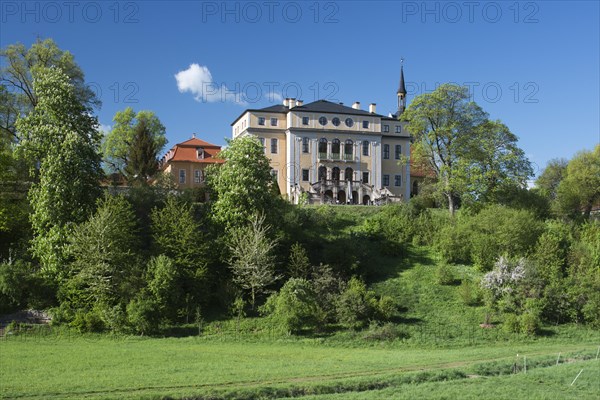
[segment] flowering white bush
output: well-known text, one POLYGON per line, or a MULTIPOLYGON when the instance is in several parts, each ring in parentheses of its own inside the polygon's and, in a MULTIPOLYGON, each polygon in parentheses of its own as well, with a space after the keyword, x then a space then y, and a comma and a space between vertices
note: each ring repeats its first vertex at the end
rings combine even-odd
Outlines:
POLYGON ((512 261, 502 255, 495 264, 494 269, 490 272, 484 275, 481 282, 481 286, 485 289, 490 290, 495 300, 507 294, 512 293, 520 281, 525 277, 526 271, 526 261, 523 257, 516 261, 512 261))

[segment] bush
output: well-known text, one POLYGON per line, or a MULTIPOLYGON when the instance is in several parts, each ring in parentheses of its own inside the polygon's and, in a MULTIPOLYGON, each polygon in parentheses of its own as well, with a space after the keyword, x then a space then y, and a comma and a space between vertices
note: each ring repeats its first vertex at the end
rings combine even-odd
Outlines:
POLYGON ((476 306, 481 304, 482 298, 482 294, 478 283, 470 279, 464 279, 458 289, 459 295, 465 305, 472 306, 476 306))
POLYGON ((543 223, 536 219, 535 215, 531 211, 511 209, 505 206, 493 205, 484 209, 472 218, 470 224, 470 239, 472 243, 472 259, 480 270, 487 271, 491 269, 495 261, 500 255, 507 254, 513 257, 525 257, 532 251, 544 229, 543 223))
POLYGON ((510 333, 517 333, 521 331, 519 318, 517 315, 513 314, 506 314, 505 317, 502 327, 505 332, 510 333))
POLYGON ((322 319, 322 313, 316 301, 315 295, 310 284, 307 280, 300 278, 290 278, 284 285, 279 292, 270 296, 267 301, 261 308, 261 312, 270 316, 273 322, 289 332, 299 333, 303 328, 314 329, 322 319))
POLYGON ((71 320, 70 326, 76 329, 81 333, 92 332, 100 332, 104 330, 105 326, 103 321, 98 311, 96 310, 91 310, 87 311, 82 309, 81 310, 77 310, 72 321, 71 320))
POLYGON ((377 311, 379 319, 384 321, 388 321, 394 318, 398 311, 398 306, 395 300, 390 296, 384 294, 379 300, 377 304, 377 311))
POLYGON ((340 296, 337 303, 338 322, 346 327, 354 329, 364 327, 368 321, 372 318, 377 307, 377 303, 373 292, 367 290, 365 283, 354 276, 349 282, 347 288, 340 296))
POLYGON ((435 279, 438 284, 443 285, 452 285, 455 281, 455 275, 454 271, 452 267, 445 263, 440 263, 436 268, 435 275, 435 279))
POLYGON ((135 333, 142 334, 152 334, 158 331, 159 323, 158 305, 150 298, 142 294, 131 301, 127 306, 127 318, 129 326, 135 333))
POLYGON ((539 329, 541 325, 541 321, 539 315, 532 311, 528 311, 523 314, 519 317, 520 332, 529 335, 534 335, 539 329))
POLYGON ((467 264, 471 262, 471 252, 472 246, 470 240, 470 230, 466 223, 466 217, 459 215, 455 220, 440 228, 437 240, 435 243, 435 248, 445 262, 458 264, 462 263, 467 264))

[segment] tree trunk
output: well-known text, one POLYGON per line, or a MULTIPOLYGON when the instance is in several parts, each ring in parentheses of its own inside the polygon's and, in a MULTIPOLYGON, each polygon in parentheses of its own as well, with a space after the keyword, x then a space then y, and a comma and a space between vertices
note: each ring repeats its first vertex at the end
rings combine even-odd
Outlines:
POLYGON ((454 196, 450 193, 447 194, 447 195, 449 211, 451 216, 454 216, 455 212, 455 201, 454 196))

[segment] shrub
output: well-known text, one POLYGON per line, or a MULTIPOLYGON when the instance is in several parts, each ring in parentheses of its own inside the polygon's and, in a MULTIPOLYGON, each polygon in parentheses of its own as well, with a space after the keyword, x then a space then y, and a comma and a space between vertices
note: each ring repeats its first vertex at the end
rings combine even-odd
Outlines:
POLYGON ((476 215, 472 217, 469 226, 472 249, 471 257, 479 269, 483 271, 490 270, 496 260, 500 255, 507 254, 513 257, 525 257, 532 251, 539 237, 543 231, 543 223, 537 220, 532 212, 525 210, 517 210, 498 205, 492 205, 484 209, 476 215))
POLYGON ((512 314, 506 314, 505 317, 502 327, 505 332, 510 333, 517 333, 521 331, 519 318, 517 315, 510 313, 512 314))
POLYGON ((443 285, 452 285, 455 281, 455 275, 454 271, 452 267, 445 263, 440 263, 436 268, 435 275, 435 279, 438 284, 443 285))
POLYGON ((299 332, 305 327, 311 329, 315 328, 321 319, 321 312, 316 301, 310 282, 301 278, 290 278, 284 285, 279 292, 270 296, 267 301, 261 308, 261 312, 270 316, 273 322, 283 328, 290 332, 299 332))
POLYGON ((337 305, 338 322, 347 327, 354 329, 364 327, 373 316, 377 306, 376 300, 373 292, 367 290, 365 283, 354 276, 349 282, 347 288, 339 297, 337 305))
POLYGON ((390 341, 398 338, 402 338, 407 336, 399 327, 391 323, 387 323, 383 325, 374 322, 370 324, 370 325, 368 330, 363 334, 363 339, 368 340, 376 340, 381 341, 386 340, 390 341))
POLYGON ((87 311, 82 309, 76 311, 73 321, 69 325, 82 333, 89 332, 100 332, 104 330, 105 326, 103 321, 98 311, 94 310, 87 311))
POLYGON ((471 306, 475 306, 480 304, 482 300, 482 294, 479 285, 471 279, 464 279, 458 289, 459 295, 465 305, 471 306))
POLYGON ((522 314, 519 318, 520 332, 529 335, 534 335, 539 329, 541 325, 540 317, 534 312, 529 311, 522 314))
POLYGON ((158 306, 153 300, 143 294, 131 300, 127 307, 127 319, 130 327, 133 332, 141 334, 150 334, 154 333, 158 330, 159 322, 158 306))
POLYGON ((470 231, 466 223, 465 224, 466 217, 458 216, 457 219, 443 226, 439 230, 438 239, 435 243, 435 247, 438 252, 444 261, 450 263, 462 263, 466 264, 471 262, 471 253, 472 245, 470 239, 470 231))
POLYGON ((398 311, 398 306, 395 300, 391 296, 385 295, 378 300, 377 305, 377 312, 379 319, 384 321, 388 321, 394 318, 398 311))

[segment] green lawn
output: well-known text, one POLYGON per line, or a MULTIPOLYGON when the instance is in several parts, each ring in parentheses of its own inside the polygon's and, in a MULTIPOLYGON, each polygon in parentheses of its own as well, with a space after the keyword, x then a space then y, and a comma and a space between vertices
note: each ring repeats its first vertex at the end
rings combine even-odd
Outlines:
POLYGON ((596 359, 568 364, 562 364, 557 366, 535 369, 525 373, 492 377, 470 376, 464 379, 442 382, 430 382, 419 384, 407 384, 383 389, 348 393, 310 396, 302 397, 302 400, 373 399, 470 399, 478 400, 485 399, 509 400, 522 399, 534 400, 540 399, 598 399, 600 395, 600 364, 596 359), (573 382, 580 372, 579 378, 573 382))
POLYGON ((259 343, 229 341, 221 342, 194 337, 175 339, 114 338, 97 336, 54 339, 29 337, 14 337, 0 341, 0 357, 1 395, 7 398, 145 398, 219 395, 231 398, 248 398, 261 393, 268 398, 280 394, 331 393, 377 387, 392 386, 398 377, 423 371, 440 372, 458 369, 468 371, 476 364, 497 361, 512 363, 517 353, 528 356, 532 361, 540 357, 584 351, 593 355, 598 344, 593 342, 573 344, 542 342, 522 345, 508 344, 450 349, 398 349, 393 347, 371 348, 347 348, 320 344, 312 340, 278 341, 259 343))

